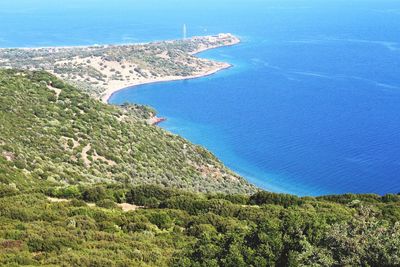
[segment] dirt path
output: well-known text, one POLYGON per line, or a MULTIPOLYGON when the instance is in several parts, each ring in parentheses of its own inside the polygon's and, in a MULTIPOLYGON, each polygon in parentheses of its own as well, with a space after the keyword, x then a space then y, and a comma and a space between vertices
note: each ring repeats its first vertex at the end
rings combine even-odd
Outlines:
POLYGON ((58 101, 59 97, 60 93, 61 95, 62 90, 54 87, 50 85, 46 86, 49 87, 47 88, 55 92, 56 96, 56 101, 58 101))
MULTIPOLYGON (((142 206, 138 206, 133 204, 125 203, 118 203, 117 206, 121 208, 123 212, 134 211, 138 209, 143 208, 145 208, 142 206)), ((67 202, 71 201, 69 199, 59 198, 47 197, 48 200, 53 203, 67 202)), ((90 207, 96 207, 96 204, 94 203, 85 203, 90 207)))
POLYGON ((86 167, 90 167, 91 163, 91 162, 88 158, 87 152, 91 149, 91 144, 86 145, 82 150, 82 154, 81 152, 83 162, 86 167))

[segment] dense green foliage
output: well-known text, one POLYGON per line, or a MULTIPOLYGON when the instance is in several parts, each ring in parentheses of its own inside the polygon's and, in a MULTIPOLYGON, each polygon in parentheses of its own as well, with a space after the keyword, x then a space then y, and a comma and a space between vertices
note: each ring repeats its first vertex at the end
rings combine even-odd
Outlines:
POLYGON ((144 111, 137 107, 128 107, 128 114, 119 108, 105 105, 90 98, 44 72, 21 72, 9 70, 0 73, 0 266, 194 266, 198 267, 221 266, 400 266, 400 195, 347 194, 318 197, 300 197, 263 191, 255 192, 254 188, 224 168, 220 162, 208 152, 160 129, 143 122, 144 111), (62 90, 58 96, 54 88, 62 90))
POLYGON ((337 196, 338 203, 323 199, 290 197, 266 192, 261 192, 251 195, 201 194, 149 185, 145 186, 129 187, 113 184, 101 184, 94 186, 51 187, 32 190, 18 190, 8 186, 2 186, 0 200, 0 265, 116 266, 347 266, 398 266, 400 262, 400 201, 387 202, 384 197, 372 195, 359 195, 357 199, 337 196), (115 205, 118 201, 145 205, 138 210, 125 212, 115 205), (59 202, 48 201, 46 195, 60 199, 69 198, 59 202), (95 201, 97 206, 87 204, 95 201))
POLYGON ((106 105, 89 97, 45 72, 24 72, 13 70, 0 70, 0 171, 5 172, 0 178, 0 182, 5 184, 18 182, 18 186, 39 182, 72 184, 83 182, 89 183, 98 182, 116 182, 128 184, 139 184, 150 183, 173 187, 190 189, 194 191, 211 192, 216 191, 242 193, 254 191, 253 187, 244 180, 228 170, 210 153, 201 147, 193 145, 182 138, 167 132, 158 127, 148 125, 142 118, 146 112, 134 106, 122 108, 106 105))

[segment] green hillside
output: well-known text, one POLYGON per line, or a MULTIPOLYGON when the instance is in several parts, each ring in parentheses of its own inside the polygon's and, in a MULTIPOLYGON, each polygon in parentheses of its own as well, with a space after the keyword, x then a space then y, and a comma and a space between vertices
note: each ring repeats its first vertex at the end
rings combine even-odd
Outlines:
MULTIPOLYGON (((63 184, 113 182, 135 185, 149 183, 204 192, 216 191, 220 192, 243 193, 254 192, 254 187, 227 169, 211 154, 203 148, 191 144, 182 138, 167 132, 158 127, 147 125, 143 119, 149 111, 143 108, 119 108, 107 105, 93 99, 45 72, 24 72, 12 70, 2 70, 0 74, 0 153, 0 170, 10 169, 13 175, 24 174, 19 179, 18 184, 27 186, 39 182, 44 183, 63 184)), ((0 182, 7 183, 15 182, 10 173, 0 178, 0 182)))
POLYGON ((161 129, 147 124, 145 119, 153 113, 151 109, 138 106, 112 107, 92 99, 44 72, 24 72, 13 70, 0 70, 0 266, 191 266, 195 267, 238 266, 400 266, 400 195, 337 195, 318 197, 302 197, 258 191, 241 178, 229 171, 209 152, 161 129))

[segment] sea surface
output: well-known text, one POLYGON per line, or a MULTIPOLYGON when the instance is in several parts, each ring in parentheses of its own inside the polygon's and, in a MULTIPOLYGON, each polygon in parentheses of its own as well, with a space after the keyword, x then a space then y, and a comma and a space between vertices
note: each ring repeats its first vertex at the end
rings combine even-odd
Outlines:
POLYGON ((242 38, 241 44, 205 52, 199 56, 232 63, 233 67, 211 76, 192 80, 150 84, 120 91, 112 96, 111 104, 130 102, 151 105, 168 120, 160 126, 207 148, 215 154, 229 167, 257 185, 268 190, 305 195, 348 193, 400 193, 400 1, 396 0, 270 0, 224 0, 182 1, 178 0, 114 1, 83 1, 17 0, 0 2, 0 47, 60 46, 142 42, 181 38, 183 24, 187 25, 189 35, 203 35, 230 32, 242 38))

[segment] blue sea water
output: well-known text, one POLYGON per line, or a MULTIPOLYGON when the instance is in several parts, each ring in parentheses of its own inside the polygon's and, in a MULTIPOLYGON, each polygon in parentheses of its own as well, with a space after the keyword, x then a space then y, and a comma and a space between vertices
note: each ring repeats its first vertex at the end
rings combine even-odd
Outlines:
POLYGON ((400 192, 400 2, 391 0, 246 0, 182 1, 178 0, 116 1, 80 1, 19 0, 0 4, 0 47, 11 47, 74 45, 137 42, 180 38, 182 25, 187 24, 190 36, 230 32, 241 37, 242 43, 236 46, 207 51, 199 56, 229 62, 235 66, 211 76, 192 80, 150 84, 120 91, 112 96, 111 103, 133 102, 151 105, 159 111, 159 115, 169 118, 161 126, 211 150, 228 166, 255 184, 268 190, 306 195, 316 195, 351 192, 384 194, 400 192))

